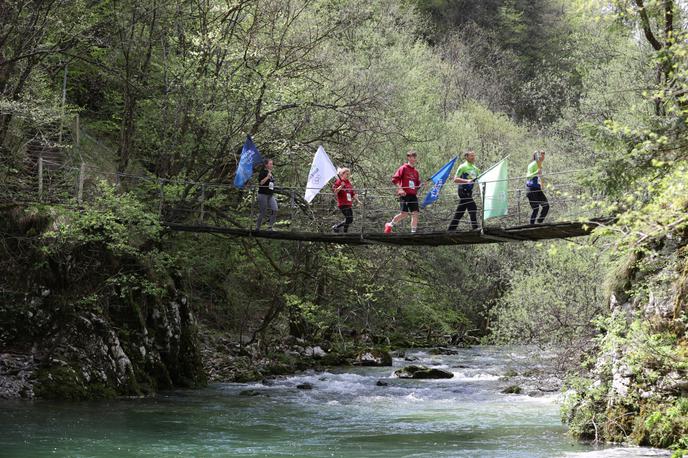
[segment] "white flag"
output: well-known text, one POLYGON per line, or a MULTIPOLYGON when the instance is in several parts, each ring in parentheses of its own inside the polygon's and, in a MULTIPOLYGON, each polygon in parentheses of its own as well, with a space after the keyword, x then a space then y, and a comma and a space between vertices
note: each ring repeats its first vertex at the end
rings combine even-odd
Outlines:
POLYGON ((322 188, 326 185, 329 180, 335 176, 337 172, 335 167, 322 146, 319 147, 314 157, 312 165, 310 170, 304 198, 309 204, 322 188))

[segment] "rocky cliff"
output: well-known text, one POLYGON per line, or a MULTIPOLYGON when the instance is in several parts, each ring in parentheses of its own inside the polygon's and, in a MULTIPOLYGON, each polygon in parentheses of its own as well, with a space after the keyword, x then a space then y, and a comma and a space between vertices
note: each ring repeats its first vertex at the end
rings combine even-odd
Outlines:
POLYGON ((596 353, 591 355, 587 363, 587 374, 570 379, 563 413, 574 434, 585 438, 673 448, 680 457, 688 448, 688 315, 688 241, 683 234, 671 234, 644 244, 632 252, 613 276, 613 285, 610 297, 610 315, 599 322, 600 332, 596 353))
POLYGON ((197 325, 189 303, 178 287, 172 266, 158 263, 155 232, 146 233, 132 229, 134 223, 119 216, 117 221, 124 237, 113 244, 113 229, 100 220, 79 226, 79 237, 60 232, 65 222, 62 217, 40 210, 15 207, 5 209, 0 219, 2 238, 0 270, 0 398, 26 398, 85 399, 120 396, 136 396, 149 394, 164 388, 197 386, 205 383, 197 335, 197 325))

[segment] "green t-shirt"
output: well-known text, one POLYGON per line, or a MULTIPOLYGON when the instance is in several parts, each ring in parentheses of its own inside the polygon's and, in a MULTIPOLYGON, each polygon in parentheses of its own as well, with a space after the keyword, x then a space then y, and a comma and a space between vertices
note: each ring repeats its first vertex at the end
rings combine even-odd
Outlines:
POLYGON ((474 179, 478 177, 480 173, 480 169, 473 164, 466 161, 459 165, 459 167, 456 172, 456 177, 459 178, 470 179, 474 179))
POLYGON ((533 161, 528 165, 527 169, 527 173, 526 177, 529 179, 534 177, 538 175, 538 169, 539 169, 537 161, 533 161))

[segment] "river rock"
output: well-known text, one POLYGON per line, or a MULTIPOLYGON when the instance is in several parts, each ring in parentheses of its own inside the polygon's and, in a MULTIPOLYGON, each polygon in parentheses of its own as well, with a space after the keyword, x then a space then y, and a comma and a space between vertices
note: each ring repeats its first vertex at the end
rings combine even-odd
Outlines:
POLYGON ((257 390, 251 389, 247 389, 249 390, 244 390, 240 392, 240 396, 247 396, 252 397, 264 395, 267 396, 266 394, 257 390))
POLYGON ((680 373, 676 371, 672 371, 663 377, 658 381, 657 386, 658 390, 663 392, 679 394, 688 392, 688 379, 684 378, 680 373))
POLYGON ((384 387, 389 385, 388 383, 382 380, 378 380, 376 383, 376 386, 384 387))
POLYGON ((453 378, 454 374, 450 372, 435 368, 430 368, 420 365, 411 365, 395 371, 394 373, 398 378, 417 379, 446 379, 453 378))
POLYGON ((320 346, 317 346, 313 347, 308 347, 304 349, 303 355, 308 357, 312 357, 316 359, 319 359, 324 357, 328 355, 327 354, 320 346))
POLYGON ((297 385, 296 389, 307 390, 311 390, 313 389, 313 385, 310 383, 306 383, 308 382, 297 385))
POLYGON ((33 398, 33 379, 36 364, 32 355, 16 355, 9 353, 2 353, 0 356, 0 399, 33 398))
POLYGON ((518 372, 514 369, 510 368, 505 372, 503 377, 507 378, 514 377, 518 376, 518 372))
POLYGON ((520 386, 516 385, 511 385, 509 386, 508 386, 502 390, 501 389, 501 393, 508 394, 520 394, 522 393, 522 389, 520 386))
POLYGON ((385 351, 372 349, 358 354, 354 363, 355 365, 366 366, 375 366, 379 367, 384 366, 392 366, 392 357, 390 353, 385 351))
POLYGON ((429 350, 429 354, 436 355, 456 355, 460 353, 456 350, 445 347, 438 347, 429 350))
POLYGON ((559 378, 554 376, 550 376, 545 378, 538 380, 537 385, 537 390, 542 392, 551 393, 560 391, 562 386, 562 380, 559 378))

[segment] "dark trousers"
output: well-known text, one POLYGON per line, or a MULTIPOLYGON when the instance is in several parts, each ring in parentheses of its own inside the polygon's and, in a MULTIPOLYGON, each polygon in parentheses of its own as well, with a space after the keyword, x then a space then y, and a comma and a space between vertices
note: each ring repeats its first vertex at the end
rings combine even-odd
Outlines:
POLYGON ((353 211, 351 207, 339 207, 345 218, 345 220, 332 227, 337 232, 342 227, 344 233, 348 232, 348 228, 350 224, 352 224, 354 220, 353 215, 353 211))
POLYGON ((550 207, 547 199, 543 191, 541 190, 531 190, 527 191, 526 195, 529 201, 532 211, 530 219, 530 224, 543 223, 545 218, 547 215, 550 207))
POLYGON ((477 206, 471 195, 468 197, 460 197, 458 206, 451 222, 448 229, 450 231, 455 231, 457 228, 460 220, 465 212, 468 211, 469 216, 471 220, 472 229, 478 229, 477 214, 477 206))

